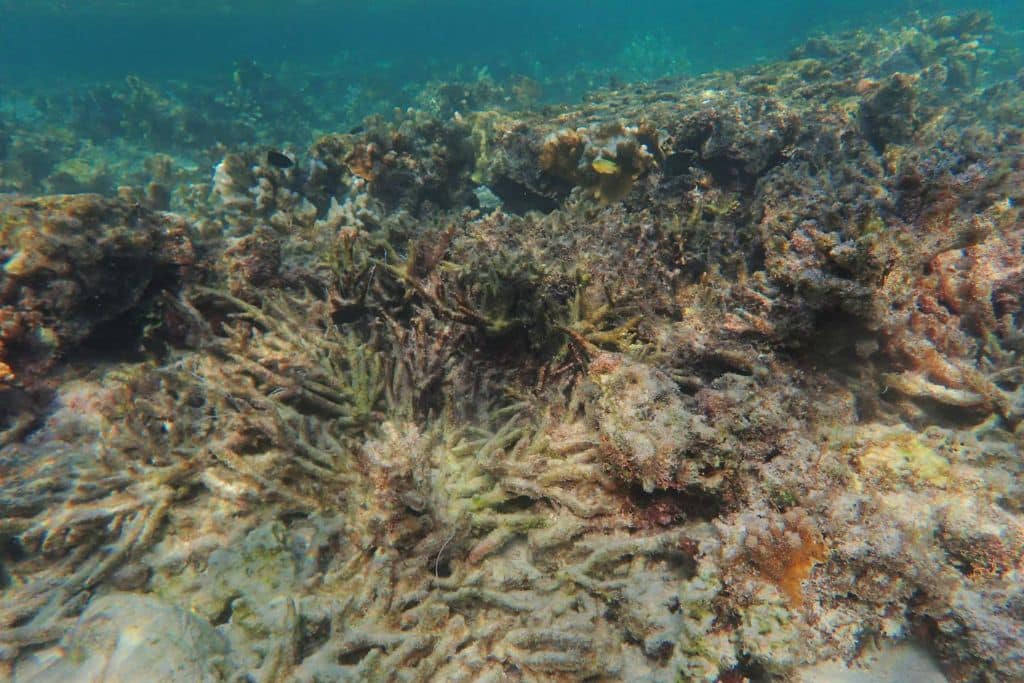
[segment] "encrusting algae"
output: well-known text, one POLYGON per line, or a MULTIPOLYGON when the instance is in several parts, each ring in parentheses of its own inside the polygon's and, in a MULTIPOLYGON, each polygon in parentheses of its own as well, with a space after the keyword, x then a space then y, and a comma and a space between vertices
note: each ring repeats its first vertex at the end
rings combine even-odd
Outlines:
MULTIPOLYGON (((1024 490, 1023 253, 1024 103, 1020 78, 999 79, 990 20, 965 13, 889 31, 813 39, 786 61, 718 75, 599 92, 575 108, 515 113, 461 107, 487 90, 481 85, 432 85, 423 107, 320 138, 306 151, 229 141, 211 178, 196 179, 156 158, 150 165, 161 189, 130 185, 117 195, 0 197, 0 678, 41 683, 74 680, 335 681, 786 681, 824 660, 856 661, 871 640, 917 640, 955 681, 1024 681, 1024 490)), ((182 108, 138 81, 130 85, 139 102, 162 103, 172 132, 182 108)))

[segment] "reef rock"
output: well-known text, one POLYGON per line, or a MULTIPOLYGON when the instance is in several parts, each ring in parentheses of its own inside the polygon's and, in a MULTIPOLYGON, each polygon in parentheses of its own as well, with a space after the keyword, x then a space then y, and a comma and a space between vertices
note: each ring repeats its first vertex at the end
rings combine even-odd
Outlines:
POLYGON ((678 388, 669 377, 659 370, 617 354, 601 353, 591 362, 589 370, 589 414, 596 423, 603 443, 602 451, 608 464, 624 480, 641 484, 645 492, 651 493, 655 489, 681 489, 692 485, 714 488, 718 478, 704 473, 713 462, 706 461, 716 440, 716 433, 698 414, 687 407, 678 388))
POLYGON ((0 335, 0 383, 18 380, 25 386, 44 375, 60 356, 79 344, 104 323, 111 322, 137 306, 155 288, 174 287, 181 277, 181 270, 195 261, 188 223, 173 215, 149 211, 139 206, 94 195, 61 195, 29 199, 13 197, 0 199, 0 335))
POLYGON ((167 605, 147 596, 127 594, 110 594, 92 602, 62 642, 63 655, 34 671, 18 672, 15 676, 16 683, 57 683, 74 680, 83 683, 106 683, 140 681, 167 683, 182 681, 209 683, 226 679, 230 669, 226 668, 226 641, 212 626, 180 608, 167 605))

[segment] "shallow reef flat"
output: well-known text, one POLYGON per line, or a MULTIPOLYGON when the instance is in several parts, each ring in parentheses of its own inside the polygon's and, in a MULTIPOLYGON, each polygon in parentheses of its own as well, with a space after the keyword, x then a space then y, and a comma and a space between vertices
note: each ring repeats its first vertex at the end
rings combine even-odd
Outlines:
POLYGON ((891 30, 813 39, 786 61, 695 78, 595 91, 583 104, 519 110, 485 104, 515 97, 492 83, 435 84, 416 107, 317 139, 307 150, 239 144, 224 148, 210 177, 175 171, 172 155, 151 163, 159 179, 101 194, 0 197, 0 679, 38 683, 62 681, 719 681, 883 680, 1024 681, 1024 120, 1024 81, 992 45, 988 17, 964 13, 891 30))

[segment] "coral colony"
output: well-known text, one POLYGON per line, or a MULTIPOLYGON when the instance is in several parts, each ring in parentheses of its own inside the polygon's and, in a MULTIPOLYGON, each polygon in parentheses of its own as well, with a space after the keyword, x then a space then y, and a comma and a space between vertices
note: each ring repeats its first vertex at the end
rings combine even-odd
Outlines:
POLYGON ((950 681, 1024 681, 1024 218, 1024 79, 1001 74, 988 17, 965 13, 894 30, 813 39, 785 61, 732 72, 597 91, 579 105, 518 110, 526 84, 433 84, 423 103, 297 148, 249 144, 232 110, 247 92, 275 84, 244 71, 213 113, 133 79, 74 104, 63 131, 7 123, 0 141, 0 301, 0 678, 22 681, 796 681, 806 668, 827 660, 855 661, 886 643, 909 641, 930 653, 950 681), (84 130, 115 124, 142 149, 207 148, 214 171, 163 152, 123 168, 74 147, 84 130))

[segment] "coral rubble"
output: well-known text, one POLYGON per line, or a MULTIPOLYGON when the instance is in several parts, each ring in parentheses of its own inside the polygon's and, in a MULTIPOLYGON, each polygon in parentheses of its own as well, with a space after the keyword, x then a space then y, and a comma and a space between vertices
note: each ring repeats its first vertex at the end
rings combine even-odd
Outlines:
MULTIPOLYGON (((305 153, 234 144, 204 184, 180 181, 166 158, 148 162, 155 187, 123 188, 116 200, 90 195, 1 198, 0 228, 0 675, 19 681, 92 680, 98 671, 217 681, 453 680, 795 681, 831 661, 856 661, 877 642, 910 640, 929 651, 952 681, 1024 681, 1024 318, 1024 92, 989 73, 991 24, 968 13, 890 31, 813 39, 784 62, 682 81, 596 92, 582 105, 516 113, 488 108, 491 87, 443 86, 423 106, 319 138, 305 153), (135 648, 126 632, 167 647, 135 648)), ((186 112, 136 81, 109 95, 128 108, 154 109, 145 136, 200 134, 186 112)), ((100 173, 70 158, 45 164, 92 190, 100 173)), ((239 66, 237 95, 274 85, 248 65, 239 66)))

